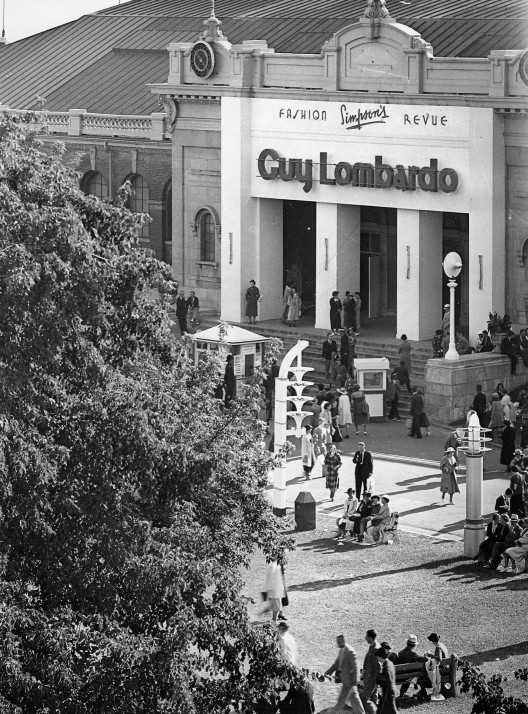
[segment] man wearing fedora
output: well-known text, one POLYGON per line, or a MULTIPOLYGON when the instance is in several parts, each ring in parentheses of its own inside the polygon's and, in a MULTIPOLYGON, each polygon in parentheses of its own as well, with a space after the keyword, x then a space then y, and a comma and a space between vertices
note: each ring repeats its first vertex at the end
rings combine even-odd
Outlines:
MULTIPOLYGON (((416 649, 418 642, 416 635, 410 633, 407 638, 406 646, 397 654, 397 664, 407 664, 415 662, 425 662, 426 658, 422 655, 419 655, 416 649)), ((407 681, 403 682, 400 689, 400 695, 401 697, 405 696, 412 682, 412 678, 407 681)), ((419 680, 420 692, 420 698, 427 698, 426 684, 425 680, 419 680)))

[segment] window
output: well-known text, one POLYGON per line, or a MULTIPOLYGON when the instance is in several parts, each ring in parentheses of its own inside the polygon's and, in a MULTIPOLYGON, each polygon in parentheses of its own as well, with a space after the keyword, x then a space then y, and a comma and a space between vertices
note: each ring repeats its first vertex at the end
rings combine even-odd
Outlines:
MULTIPOLYGON (((149 187, 141 175, 137 174, 127 176, 127 180, 131 182, 131 192, 126 203, 127 208, 136 213, 149 213, 149 187)), ((149 239, 149 223, 145 223, 138 232, 139 238, 145 240, 149 239)))
POLYGON ((196 219, 196 231, 199 242, 200 262, 215 263, 216 257, 215 240, 216 242, 216 221, 214 216, 210 210, 203 209, 198 212, 196 219))
POLYGON ((108 188, 105 180, 101 173, 97 171, 87 171, 81 179, 80 185, 81 189, 85 194, 95 196, 100 199, 106 200, 108 197, 108 188))
POLYGON ((162 207, 162 238, 163 242, 162 255, 164 261, 169 264, 172 264, 172 182, 170 179, 165 185, 163 192, 162 207))

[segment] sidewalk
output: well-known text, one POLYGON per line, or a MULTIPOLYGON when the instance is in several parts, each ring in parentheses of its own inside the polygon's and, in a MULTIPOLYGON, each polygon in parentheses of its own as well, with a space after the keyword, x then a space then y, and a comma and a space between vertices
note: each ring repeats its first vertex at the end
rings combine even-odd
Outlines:
MULTIPOLYGON (((347 439, 337 445, 344 459, 340 474, 340 484, 334 504, 329 499, 329 495, 322 477, 320 463, 315 467, 310 481, 305 480, 299 456, 289 460, 287 466, 287 507, 293 509, 296 497, 300 491, 309 491, 315 499, 317 512, 322 515, 338 517, 342 511, 346 488, 355 487, 353 456, 358 440, 364 440, 373 454, 375 493, 389 495, 391 510, 400 512, 400 528, 409 532, 436 537, 441 539, 456 540, 463 538, 463 529, 465 517, 465 468, 463 455, 458 480, 461 493, 454 496, 454 504, 441 500, 439 462, 444 452, 444 444, 450 430, 432 428, 432 436, 420 440, 406 436, 405 422, 369 423, 367 436, 360 435, 347 439)), ((499 463, 500 450, 495 447, 485 455, 483 499, 483 515, 493 513, 495 500, 509 483, 509 477, 499 463)))

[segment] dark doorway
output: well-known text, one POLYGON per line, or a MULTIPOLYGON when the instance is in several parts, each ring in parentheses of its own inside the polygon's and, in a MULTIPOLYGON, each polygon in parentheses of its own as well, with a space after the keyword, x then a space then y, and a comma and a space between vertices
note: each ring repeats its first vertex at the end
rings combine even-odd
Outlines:
MULTIPOLYGON (((469 215, 462 213, 449 213, 443 212, 443 243, 442 247, 443 257, 450 252, 456 252, 461 256, 463 267, 461 272, 456 281, 458 286, 455 292, 455 329, 468 338, 469 324, 468 256, 469 226, 469 215)), ((449 289, 447 285, 447 279, 442 271, 443 280, 442 296, 443 304, 449 304, 449 289)))
POLYGON ((396 310, 397 285, 396 266, 396 229, 397 214, 396 209, 381 207, 361 206, 360 248, 360 284, 362 323, 371 319, 393 317, 395 320, 396 310))
POLYGON ((316 246, 316 206, 315 202, 293 201, 283 201, 283 282, 290 281, 295 285, 301 297, 303 314, 314 312, 315 304, 316 246))

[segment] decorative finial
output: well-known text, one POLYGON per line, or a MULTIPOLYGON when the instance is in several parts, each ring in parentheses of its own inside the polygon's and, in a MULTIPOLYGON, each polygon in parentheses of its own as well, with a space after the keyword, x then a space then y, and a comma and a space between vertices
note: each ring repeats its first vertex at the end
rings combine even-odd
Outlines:
POLYGON ((5 22, 5 4, 6 0, 2 0, 2 30, 0 40, 0 44, 6 44, 5 22))
POLYGON ((375 40, 380 36, 380 20, 392 20, 389 12, 386 6, 386 0, 367 0, 367 6, 363 15, 363 17, 370 20, 370 39, 375 40))
POLYGON ((382 19, 390 17, 389 11, 386 7, 386 0, 367 0, 367 6, 364 13, 364 17, 371 19, 382 19))
POLYGON ((208 19, 204 21, 205 30, 200 37, 205 41, 212 41, 225 38, 221 30, 221 21, 216 17, 215 10, 215 0, 211 0, 211 13, 208 19))

